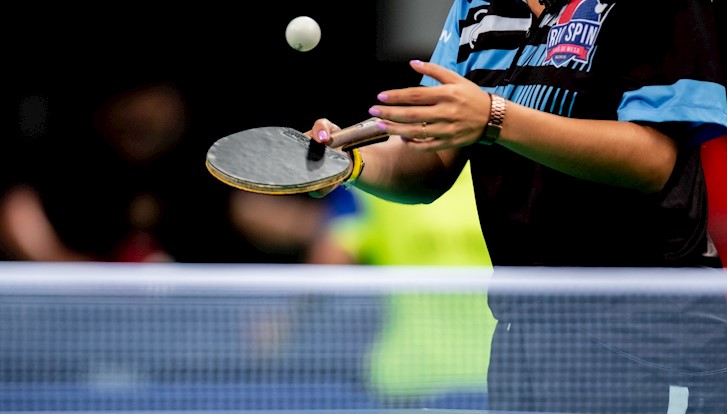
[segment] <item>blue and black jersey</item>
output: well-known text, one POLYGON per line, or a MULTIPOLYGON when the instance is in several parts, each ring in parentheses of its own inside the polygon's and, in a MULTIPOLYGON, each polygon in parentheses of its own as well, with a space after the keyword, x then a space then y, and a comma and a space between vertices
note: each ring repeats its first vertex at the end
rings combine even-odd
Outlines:
MULTIPOLYGON (((634 190, 577 179, 534 162, 497 145, 472 147, 471 165, 482 230, 494 265, 603 266, 719 266, 719 259, 703 257, 710 248, 706 226, 706 190, 699 157, 700 143, 727 133, 727 99, 720 65, 711 3, 707 0, 677 0, 659 3, 637 0, 622 1, 570 0, 535 17, 523 0, 455 0, 431 59, 480 85, 486 91, 497 93, 514 102, 549 113, 573 118, 628 121, 655 126, 677 141, 681 148, 675 169, 665 188, 657 194, 645 194, 634 190)), ((436 85, 435 79, 423 77, 422 85, 436 85)))
MULTIPOLYGON (((700 161, 700 143, 727 133, 727 99, 716 44, 715 25, 709 0, 624 1, 570 0, 535 17, 523 0, 455 0, 431 60, 479 84, 486 91, 500 94, 518 104, 569 118, 629 121, 649 125, 663 131, 679 144, 678 159, 667 185, 658 193, 650 194, 575 178, 527 159, 498 145, 472 145, 471 170, 483 235, 494 266, 720 267, 720 259, 711 251, 707 227, 706 187, 700 161)), ((691 297, 612 295, 549 297, 541 292, 501 295, 491 288, 487 302, 499 323, 493 342, 489 399, 492 409, 584 412, 577 397, 583 384, 610 385, 642 383, 643 378, 627 377, 615 368, 608 373, 591 367, 613 367, 611 356, 618 355, 620 366, 636 366, 664 377, 650 380, 658 391, 684 379, 691 388, 693 380, 725 372, 727 359, 723 344, 727 341, 725 296, 721 294, 691 297), (564 331, 586 343, 585 351, 560 341, 564 331), (577 384, 577 392, 561 386, 561 378, 586 378, 577 384), (558 377, 541 362, 556 360, 564 377, 558 377), (511 321, 525 336, 517 338, 509 331, 511 321), (532 394, 508 391, 525 389, 522 384, 532 384, 532 394), (579 368, 578 361, 598 361, 579 368), (536 390, 547 389, 542 400, 536 390), (514 345, 518 341, 525 345, 522 351, 514 345)), ((606 389, 582 394, 607 396, 604 408, 625 401, 606 389)), ((660 404, 668 399, 655 390, 654 395, 643 392, 637 397, 660 404)), ((422 85, 436 85, 433 78, 423 77, 422 85)), ((626 410, 606 410, 597 412, 633 412, 626 410)))

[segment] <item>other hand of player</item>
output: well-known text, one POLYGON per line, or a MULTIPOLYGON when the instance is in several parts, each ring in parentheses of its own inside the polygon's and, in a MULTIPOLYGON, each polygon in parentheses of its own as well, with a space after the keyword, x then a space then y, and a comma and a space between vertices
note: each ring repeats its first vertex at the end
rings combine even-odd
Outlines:
MULTIPOLYGON (((488 122, 491 103, 490 95, 473 82, 448 69, 436 64, 415 60, 410 62, 410 66, 419 73, 433 78, 442 84, 430 87, 422 86, 383 91, 377 96, 381 104, 372 106, 368 112, 373 116, 379 117, 389 135, 402 135, 407 143, 417 149, 429 151, 436 151, 456 147, 463 147, 478 142, 488 122)), ((319 124, 317 132, 324 128, 324 124, 319 124)))

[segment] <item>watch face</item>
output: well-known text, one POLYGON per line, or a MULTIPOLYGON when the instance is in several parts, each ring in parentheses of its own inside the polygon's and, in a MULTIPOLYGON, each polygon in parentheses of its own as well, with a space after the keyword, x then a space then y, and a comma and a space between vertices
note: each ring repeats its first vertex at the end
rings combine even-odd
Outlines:
POLYGON ((502 127, 498 125, 488 124, 480 138, 479 143, 486 145, 491 145, 499 139, 500 132, 502 127))
POLYGON ((497 125, 491 125, 489 126, 488 126, 485 132, 485 136, 490 142, 491 143, 495 142, 499 137, 501 129, 501 126, 497 125))

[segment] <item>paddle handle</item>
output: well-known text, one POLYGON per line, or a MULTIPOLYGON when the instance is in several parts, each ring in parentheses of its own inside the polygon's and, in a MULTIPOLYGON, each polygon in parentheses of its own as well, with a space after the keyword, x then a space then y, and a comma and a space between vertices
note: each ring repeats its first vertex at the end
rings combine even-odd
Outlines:
POLYGON ((342 129, 331 134, 330 139, 331 141, 329 146, 346 151, 363 146, 368 145, 388 139, 388 133, 377 128, 376 123, 381 119, 373 117, 366 120, 342 129))

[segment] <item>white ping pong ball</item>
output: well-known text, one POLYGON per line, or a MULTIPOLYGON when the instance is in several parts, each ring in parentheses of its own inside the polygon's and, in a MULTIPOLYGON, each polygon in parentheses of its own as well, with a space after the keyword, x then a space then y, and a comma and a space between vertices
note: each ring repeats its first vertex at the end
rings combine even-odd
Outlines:
POLYGON ((309 51, 317 46, 321 38, 321 32, 320 27, 316 21, 310 17, 306 16, 299 16, 290 21, 286 28, 285 35, 288 44, 294 49, 303 52, 309 51))

